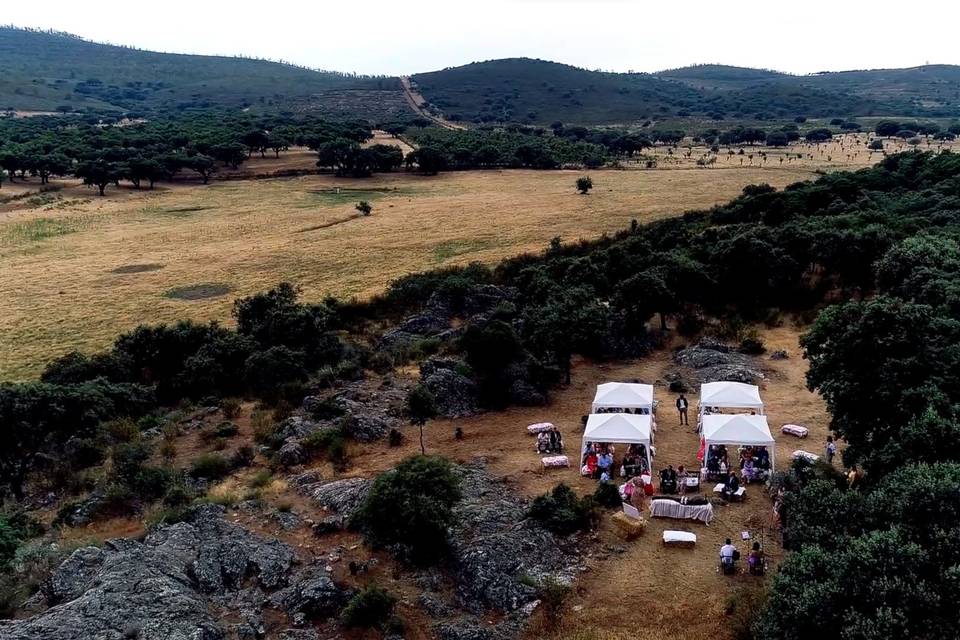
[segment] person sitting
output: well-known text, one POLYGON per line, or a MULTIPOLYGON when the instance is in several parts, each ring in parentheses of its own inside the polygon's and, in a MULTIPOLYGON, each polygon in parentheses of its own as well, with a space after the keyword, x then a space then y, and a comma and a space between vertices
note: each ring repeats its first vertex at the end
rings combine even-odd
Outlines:
POLYGON ((609 479, 613 463, 613 454, 608 451, 600 454, 597 458, 597 467, 596 472, 598 476, 606 473, 609 479))
POLYGON ((547 432, 540 432, 537 436, 537 449, 538 453, 542 454, 551 452, 551 449, 549 440, 549 436, 547 432))
POLYGON ((756 468, 752 459, 746 459, 743 466, 742 471, 743 478, 745 483, 748 483, 757 479, 758 479, 758 472, 756 468))
POLYGON ((563 448, 562 435, 556 427, 553 427, 548 433, 548 441, 551 453, 562 453, 563 448))
POLYGON ((764 575, 764 559, 763 552, 760 546, 759 542, 754 542, 751 550, 748 555, 748 566, 750 575, 760 576, 764 575))
POLYGON ((722 482, 726 482, 728 478, 728 469, 727 465, 726 458, 720 458, 719 464, 718 475, 718 479, 722 482))
POLYGON ((757 452, 755 463, 755 467, 761 470, 765 471, 769 470, 770 466, 769 451, 765 448, 760 448, 757 452))
POLYGON ((629 451, 624 457, 622 463, 623 471, 623 475, 628 478, 631 478, 638 474, 640 470, 640 462, 639 457, 636 453, 629 451))
POLYGON ((581 471, 581 475, 588 477, 594 477, 597 472, 598 458, 596 452, 591 449, 585 455, 581 471))
POLYGON ((672 465, 668 465, 668 469, 661 470, 660 475, 661 484, 660 489, 661 493, 668 494, 672 494, 677 492, 677 474, 672 465))
POLYGON ((728 476, 721 493, 722 497, 727 501, 731 501, 733 496, 736 494, 740 487, 739 480, 735 472, 731 472, 728 476))
POLYGON ((735 563, 740 554, 729 537, 721 547, 719 552, 721 569, 725 575, 729 575, 735 573, 735 563))

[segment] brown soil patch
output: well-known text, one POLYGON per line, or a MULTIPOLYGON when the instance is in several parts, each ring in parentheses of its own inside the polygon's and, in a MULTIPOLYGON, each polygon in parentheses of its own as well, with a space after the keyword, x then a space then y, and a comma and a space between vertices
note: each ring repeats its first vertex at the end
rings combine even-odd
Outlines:
POLYGON ((164 265, 155 263, 150 263, 146 264, 136 264, 124 265, 111 270, 110 273, 117 274, 131 274, 142 273, 160 270, 164 267, 164 265))
POLYGON ((164 293, 164 297, 175 299, 193 301, 225 296, 233 290, 229 285, 219 283, 203 283, 199 284, 176 287, 168 290, 164 293))

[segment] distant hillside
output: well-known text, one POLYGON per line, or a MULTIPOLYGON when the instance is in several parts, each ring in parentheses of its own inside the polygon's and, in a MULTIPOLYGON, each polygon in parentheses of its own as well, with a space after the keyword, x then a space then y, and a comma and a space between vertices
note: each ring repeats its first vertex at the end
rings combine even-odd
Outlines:
POLYGON ((449 118, 480 122, 506 120, 545 123, 555 120, 592 124, 628 122, 675 115, 721 116, 727 118, 767 118, 881 116, 887 115, 939 117, 960 115, 960 67, 944 66, 897 70, 857 71, 798 76, 772 71, 717 65, 701 65, 651 74, 598 72, 540 60, 519 58, 483 62, 412 76, 426 100, 449 118))
POLYGON ((425 98, 451 119, 488 122, 507 120, 548 123, 555 120, 586 122, 621 122, 689 108, 700 100, 698 92, 682 84, 663 80, 647 74, 622 74, 595 72, 552 62, 523 58, 516 58, 474 63, 459 67, 411 76, 425 98))
POLYGON ((365 108, 381 109, 385 106, 407 111, 397 78, 362 77, 332 72, 322 72, 270 61, 228 57, 159 53, 91 42, 66 34, 0 27, 0 109, 51 111, 62 108, 128 111, 214 106, 245 107, 262 110, 292 108, 316 111, 351 111, 350 115, 365 117, 365 108))

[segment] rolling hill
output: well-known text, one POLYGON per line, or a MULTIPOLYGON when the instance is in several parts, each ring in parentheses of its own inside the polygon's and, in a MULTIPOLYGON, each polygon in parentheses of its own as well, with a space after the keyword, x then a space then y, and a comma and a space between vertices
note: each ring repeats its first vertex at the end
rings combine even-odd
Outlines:
POLYGON ((555 120, 593 124, 632 122, 667 116, 704 115, 731 118, 759 118, 883 116, 950 117, 960 115, 960 66, 935 66, 910 69, 838 72, 798 76, 773 71, 716 65, 701 65, 652 74, 599 72, 541 60, 519 58, 482 62, 412 76, 424 97, 448 118, 479 122, 507 120, 547 123, 555 120))
POLYGON ((0 27, 0 108, 30 111, 54 111, 61 107, 79 110, 116 111, 149 111, 211 106, 248 107, 261 110, 290 109, 324 113, 350 112, 346 115, 365 117, 392 111, 409 113, 397 78, 356 76, 342 73, 318 71, 271 61, 229 57, 159 53, 87 41, 69 34, 0 27))

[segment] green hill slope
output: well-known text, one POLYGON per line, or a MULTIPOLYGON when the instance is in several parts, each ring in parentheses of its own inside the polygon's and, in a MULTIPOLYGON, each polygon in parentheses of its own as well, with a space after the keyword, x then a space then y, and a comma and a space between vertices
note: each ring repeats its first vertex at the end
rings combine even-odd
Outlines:
POLYGON ((587 124, 618 123, 680 115, 721 115, 727 118, 792 118, 799 115, 811 117, 896 116, 941 117, 960 115, 960 67, 944 66, 894 70, 858 71, 797 76, 773 71, 717 65, 701 65, 651 74, 626 74, 591 71, 557 63, 521 58, 476 63, 413 76, 423 96, 437 109, 450 118, 478 122, 510 120, 543 123, 559 120, 587 124))
POLYGON ((246 107, 263 110, 297 108, 322 111, 327 104, 338 105, 356 91, 357 100, 347 100, 354 115, 363 116, 364 104, 372 97, 406 110, 397 78, 363 77, 331 72, 322 72, 270 61, 228 57, 160 53, 91 42, 66 34, 0 27, 0 109, 51 111, 59 108, 133 111, 213 106, 246 107))

